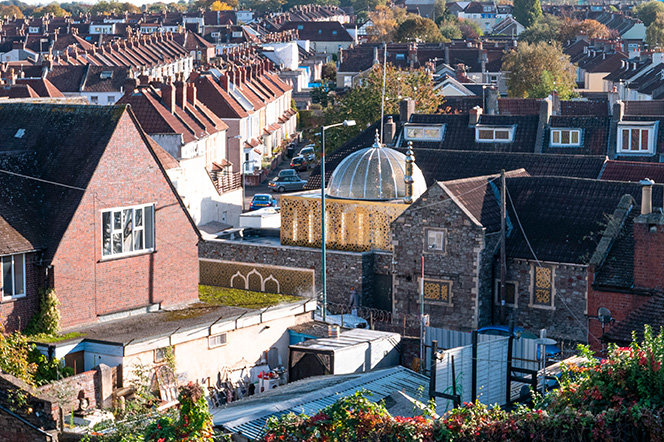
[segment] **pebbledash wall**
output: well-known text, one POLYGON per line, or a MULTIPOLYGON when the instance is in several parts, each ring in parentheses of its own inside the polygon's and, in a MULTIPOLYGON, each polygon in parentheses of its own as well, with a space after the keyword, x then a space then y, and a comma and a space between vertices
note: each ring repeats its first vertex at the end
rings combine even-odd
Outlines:
MULTIPOLYGON (((258 268, 265 265, 285 267, 298 271, 306 270, 313 271, 315 289, 316 293, 321 290, 321 250, 313 248, 267 244, 260 244, 243 241, 227 240, 206 240, 199 243, 199 256, 202 262, 206 260, 214 260, 254 265, 258 268)), ((375 270, 389 274, 390 260, 389 255, 381 252, 352 252, 328 250, 326 255, 327 277, 327 294, 329 302, 340 303, 348 303, 350 287, 354 286, 361 295, 361 305, 373 306, 374 301, 373 279, 375 270)), ((296 294, 313 297, 315 293, 296 293, 296 294)))
POLYGON ((67 327, 96 321, 98 316, 159 303, 167 306, 198 300, 198 282, 197 235, 160 167, 143 140, 129 112, 125 111, 121 118, 95 173, 65 234, 54 256, 52 276, 56 294, 61 302, 62 326, 67 327), (155 252, 115 259, 102 258, 101 232, 101 210, 155 203, 155 252))

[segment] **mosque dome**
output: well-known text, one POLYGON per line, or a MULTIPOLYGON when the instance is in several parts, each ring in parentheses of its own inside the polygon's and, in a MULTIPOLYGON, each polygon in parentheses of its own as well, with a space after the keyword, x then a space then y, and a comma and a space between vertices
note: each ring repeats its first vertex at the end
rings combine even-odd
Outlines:
MULTIPOLYGON (((406 198, 406 156, 396 150, 381 146, 377 132, 375 143, 371 146, 355 152, 344 159, 335 169, 329 182, 326 193, 329 197, 359 200, 389 200, 406 198)), ((420 169, 413 163, 413 184, 412 197, 414 201, 426 190, 426 182, 420 169)))

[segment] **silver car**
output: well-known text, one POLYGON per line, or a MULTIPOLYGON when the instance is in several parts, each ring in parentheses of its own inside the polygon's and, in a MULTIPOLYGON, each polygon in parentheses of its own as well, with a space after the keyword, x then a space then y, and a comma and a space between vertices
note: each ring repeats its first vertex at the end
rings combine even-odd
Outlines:
POLYGON ((308 181, 303 180, 296 176, 284 176, 280 177, 276 177, 269 182, 268 185, 272 190, 272 191, 281 193, 287 191, 292 191, 303 190, 305 185, 308 181))

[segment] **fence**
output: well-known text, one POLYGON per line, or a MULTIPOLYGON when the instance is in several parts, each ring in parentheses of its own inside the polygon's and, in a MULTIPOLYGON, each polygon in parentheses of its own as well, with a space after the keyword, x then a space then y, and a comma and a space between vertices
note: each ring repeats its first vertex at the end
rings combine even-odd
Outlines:
MULTIPOLYGON (((443 349, 438 355, 435 371, 435 392, 438 396, 442 393, 445 397, 436 397, 437 411, 442 414, 455 406, 450 396, 457 395, 460 402, 472 402, 476 400, 487 405, 497 404, 502 405, 507 403, 508 367, 538 371, 539 366, 536 341, 528 339, 512 339, 511 366, 508 362, 510 338, 501 336, 477 335, 476 342, 473 344, 473 334, 430 327, 426 327, 425 341, 427 350, 425 367, 430 367, 432 342, 437 340, 438 348, 443 349)), ((510 398, 519 397, 522 384, 510 384, 510 398)))

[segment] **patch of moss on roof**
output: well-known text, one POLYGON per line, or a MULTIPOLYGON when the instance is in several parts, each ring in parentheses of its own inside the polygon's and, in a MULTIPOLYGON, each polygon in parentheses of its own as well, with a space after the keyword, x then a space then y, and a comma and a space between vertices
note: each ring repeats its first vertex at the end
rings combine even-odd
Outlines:
POLYGON ((301 301, 303 298, 296 296, 258 292, 246 290, 230 288, 201 285, 199 287, 199 299, 203 302, 215 305, 222 305, 246 308, 251 309, 259 309, 283 303, 289 303, 301 301))
POLYGON ((174 321, 199 317, 211 312, 215 307, 205 303, 200 302, 183 309, 168 311, 165 314, 164 321, 174 321))
POLYGON ((28 339, 33 342, 44 343, 54 343, 76 338, 83 337, 87 334, 83 333, 77 332, 69 332, 71 333, 53 335, 43 334, 29 335, 28 339))

